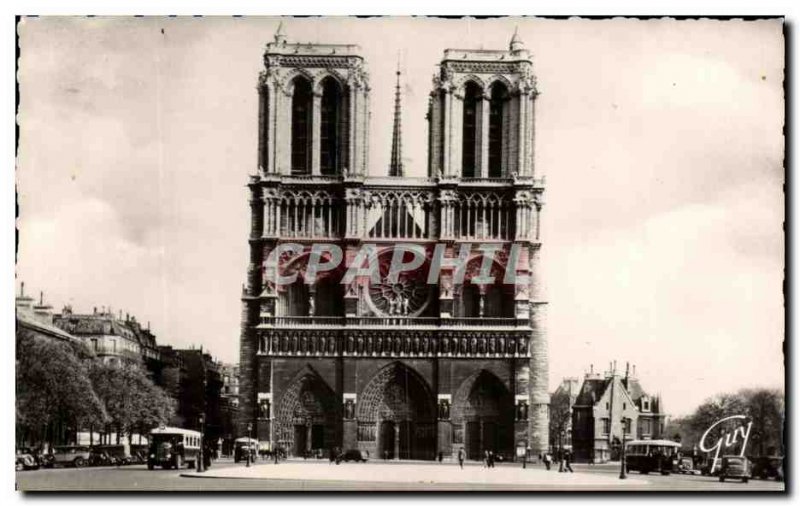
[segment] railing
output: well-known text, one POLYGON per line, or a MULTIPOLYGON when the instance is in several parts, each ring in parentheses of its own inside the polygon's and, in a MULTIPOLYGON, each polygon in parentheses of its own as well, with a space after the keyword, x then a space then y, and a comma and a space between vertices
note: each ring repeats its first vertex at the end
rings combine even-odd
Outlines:
POLYGON ((261 317, 259 322, 263 325, 278 328, 331 327, 424 327, 458 328, 471 327, 529 327, 529 321, 525 319, 494 317, 468 317, 450 318, 428 317, 380 316, 353 316, 349 317, 329 316, 277 316, 275 317, 261 317))

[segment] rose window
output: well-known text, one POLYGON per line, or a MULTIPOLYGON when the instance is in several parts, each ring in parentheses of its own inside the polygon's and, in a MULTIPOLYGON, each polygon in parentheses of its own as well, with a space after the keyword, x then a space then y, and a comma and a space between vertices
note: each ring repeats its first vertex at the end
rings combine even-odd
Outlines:
POLYGON ((404 271, 400 273, 396 280, 390 281, 388 277, 392 254, 385 254, 379 257, 378 267, 381 281, 377 283, 370 283, 368 302, 376 314, 383 316, 406 316, 415 317, 422 313, 429 304, 433 295, 432 287, 426 283, 427 270, 424 266, 415 271, 404 271))

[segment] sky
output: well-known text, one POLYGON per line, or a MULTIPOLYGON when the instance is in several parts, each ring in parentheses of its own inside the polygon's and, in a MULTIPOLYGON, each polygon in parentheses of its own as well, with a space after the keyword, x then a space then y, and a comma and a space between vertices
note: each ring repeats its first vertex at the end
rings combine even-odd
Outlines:
MULTIPOLYGON (((756 386, 783 388, 784 150, 783 41, 781 21, 657 20, 432 19, 434 18, 284 18, 288 42, 355 43, 369 67, 371 87, 370 174, 386 175, 390 155, 394 84, 398 53, 403 71, 403 155, 408 176, 425 176, 427 156, 426 107, 432 79, 445 48, 505 49, 516 27, 532 55, 540 93, 536 105, 535 172, 547 178, 543 219, 543 275, 547 287, 551 391, 564 378, 607 369, 610 361, 634 364, 646 391, 662 395, 668 413, 683 416, 711 395, 756 386)), ((19 139, 17 186, 20 211, 17 280, 60 310, 67 303, 78 313, 105 306, 149 322, 160 344, 202 347, 223 361, 237 361, 243 284, 248 260, 249 207, 246 183, 257 162, 257 78, 265 44, 272 40, 279 18, 42 18, 24 18, 19 26, 19 139)))

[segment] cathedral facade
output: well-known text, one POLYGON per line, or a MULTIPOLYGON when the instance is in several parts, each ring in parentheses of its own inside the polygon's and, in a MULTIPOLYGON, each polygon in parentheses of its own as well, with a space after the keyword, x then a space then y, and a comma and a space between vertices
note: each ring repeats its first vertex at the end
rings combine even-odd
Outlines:
POLYGON ((406 177, 402 161, 399 72, 390 168, 378 176, 368 159, 370 104, 369 76, 357 45, 290 44, 280 28, 264 53, 264 69, 259 79, 259 170, 249 180, 251 215, 249 267, 242 297, 243 306, 240 345, 240 435, 251 434, 272 448, 282 448, 291 455, 326 454, 333 449, 360 449, 374 458, 425 459, 454 455, 463 447, 469 458, 479 459, 487 449, 511 459, 523 449, 535 454, 546 450, 548 442, 548 365, 544 299, 538 270, 543 183, 534 168, 534 106, 537 93, 530 55, 515 33, 507 50, 445 50, 430 96, 428 118, 429 144, 427 177, 406 177), (389 271, 398 244, 412 245, 426 253, 423 263, 392 278, 389 271), (312 247, 323 243, 343 253, 337 267, 319 271, 312 247), (347 266, 356 261, 367 244, 378 274, 347 277, 347 266), (448 259, 429 277, 436 252, 448 259), (489 261, 475 249, 479 246, 493 250, 489 261), (509 271, 525 282, 505 283, 509 271), (295 278, 291 283, 276 283, 277 278, 295 278))

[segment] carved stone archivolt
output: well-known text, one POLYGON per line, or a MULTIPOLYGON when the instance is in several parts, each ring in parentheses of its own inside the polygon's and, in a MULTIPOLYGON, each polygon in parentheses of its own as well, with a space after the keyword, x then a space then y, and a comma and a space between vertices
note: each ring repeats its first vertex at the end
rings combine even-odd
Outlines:
POLYGON ((294 441, 295 427, 299 425, 309 426, 316 424, 332 426, 340 416, 336 396, 331 388, 311 368, 307 368, 294 379, 285 391, 278 406, 275 428, 277 440, 290 447, 294 441))

